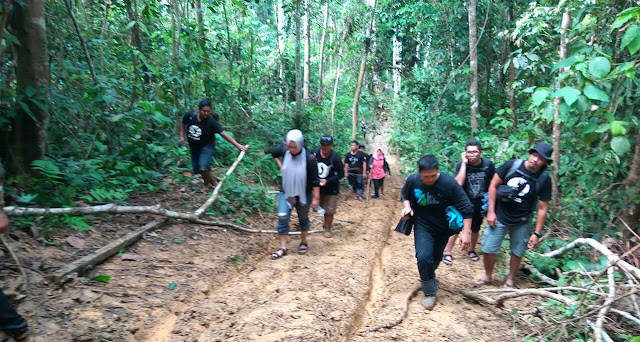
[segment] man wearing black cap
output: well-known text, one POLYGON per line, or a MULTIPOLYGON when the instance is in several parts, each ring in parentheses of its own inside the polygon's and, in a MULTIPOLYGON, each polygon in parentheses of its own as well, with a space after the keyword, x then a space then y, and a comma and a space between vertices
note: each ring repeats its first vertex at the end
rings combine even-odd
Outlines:
POLYGON ((333 219, 337 209, 338 196, 339 192, 339 182, 344 176, 344 167, 341 159, 337 153, 333 149, 334 142, 331 135, 323 135, 320 140, 320 146, 311 153, 316 157, 318 168, 318 173, 320 180, 320 206, 325 210, 324 219, 324 236, 331 239, 331 230, 333 219))
POLYGON ((549 145, 541 142, 529 151, 529 156, 527 160, 513 159, 498 167, 489 187, 487 222, 489 226, 483 234, 482 247, 485 270, 485 276, 475 281, 475 285, 481 285, 491 281, 496 256, 506 233, 510 234, 510 248, 511 252, 510 271, 504 283, 504 287, 514 288, 514 277, 520 267, 521 260, 527 248, 532 249, 538 244, 543 229, 551 194, 552 182, 545 170, 552 161, 551 155, 554 149, 549 145), (535 230, 531 234, 531 224, 533 213, 537 206, 537 216, 535 230))

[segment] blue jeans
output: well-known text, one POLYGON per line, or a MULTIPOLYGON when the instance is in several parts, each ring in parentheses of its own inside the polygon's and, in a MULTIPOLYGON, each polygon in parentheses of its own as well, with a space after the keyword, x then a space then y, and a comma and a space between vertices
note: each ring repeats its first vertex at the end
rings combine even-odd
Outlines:
POLYGON ((279 235, 288 235, 290 230, 289 223, 291 212, 294 206, 298 215, 300 230, 303 231, 307 231, 310 229, 309 210, 312 198, 311 194, 307 194, 307 204, 302 205, 299 200, 293 206, 287 201, 284 192, 280 191, 278 198, 278 208, 277 213, 278 217, 277 230, 279 235))
POLYGON ((207 171, 211 170, 212 158, 214 151, 214 144, 209 144, 204 146, 198 147, 194 147, 190 146, 191 160, 194 174, 198 174, 202 171, 207 171))
POLYGON ((425 296, 435 296, 438 288, 436 280, 435 271, 442 259, 444 250, 452 231, 451 229, 441 233, 435 233, 417 220, 414 227, 414 238, 417 263, 422 285, 422 290, 425 296))
POLYGON ((28 330, 27 321, 20 315, 16 311, 9 300, 9 299, 0 289, 0 330, 13 337, 18 337, 28 330))

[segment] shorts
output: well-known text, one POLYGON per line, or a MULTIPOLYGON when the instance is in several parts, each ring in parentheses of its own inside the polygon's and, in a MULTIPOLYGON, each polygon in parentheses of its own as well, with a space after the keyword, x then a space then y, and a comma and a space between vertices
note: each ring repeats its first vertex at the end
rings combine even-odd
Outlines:
POLYGON ((320 201, 319 206, 326 210, 326 214, 335 214, 337 210, 338 197, 340 196, 336 195, 332 195, 320 194, 320 201))
POLYGON ((211 171, 212 160, 215 144, 209 144, 199 147, 190 146, 190 151, 193 171, 195 175, 203 171, 211 171))
POLYGON ((526 252, 529 239, 531 235, 531 226, 530 222, 518 225, 505 225, 499 221, 498 221, 495 227, 488 226, 485 230, 482 240, 482 252, 489 254, 498 254, 503 240, 507 232, 509 233, 510 241, 510 249, 513 254, 521 258, 526 252))

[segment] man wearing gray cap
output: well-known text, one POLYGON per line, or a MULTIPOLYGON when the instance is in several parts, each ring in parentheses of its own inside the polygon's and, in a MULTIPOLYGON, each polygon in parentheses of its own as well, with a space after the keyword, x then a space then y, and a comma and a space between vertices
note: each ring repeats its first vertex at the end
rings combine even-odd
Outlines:
POLYGON ((532 249, 538 244, 543 229, 551 194, 552 182, 545 170, 551 164, 553 148, 548 144, 541 142, 529 151, 528 160, 512 159, 497 168, 489 187, 487 220, 488 226, 483 235, 482 247, 485 272, 485 276, 475 281, 476 286, 491 282, 495 260, 505 234, 509 233, 511 256, 509 273, 504 283, 504 287, 514 288, 514 277, 520 267, 521 260, 527 248, 532 249), (537 207, 537 216, 535 228, 532 234, 531 229, 532 216, 537 207))

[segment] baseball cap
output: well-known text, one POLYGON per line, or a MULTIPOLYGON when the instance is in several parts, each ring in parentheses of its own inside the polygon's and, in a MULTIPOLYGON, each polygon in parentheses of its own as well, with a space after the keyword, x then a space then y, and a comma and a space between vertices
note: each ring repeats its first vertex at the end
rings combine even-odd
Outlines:
POLYGON ((332 144, 333 142, 333 137, 331 135, 325 134, 320 139, 320 143, 323 144, 332 144))
POLYGON ((534 148, 530 149, 529 152, 530 153, 536 152, 550 164, 552 163, 552 158, 551 156, 553 152, 553 147, 550 145, 543 142, 540 142, 536 144, 534 148))

